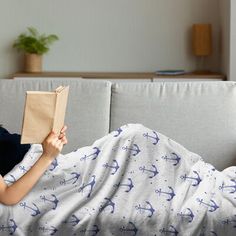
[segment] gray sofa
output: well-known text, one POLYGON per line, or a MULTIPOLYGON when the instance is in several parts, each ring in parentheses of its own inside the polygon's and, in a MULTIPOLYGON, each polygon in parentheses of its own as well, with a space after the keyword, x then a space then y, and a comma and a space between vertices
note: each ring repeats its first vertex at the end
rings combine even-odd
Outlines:
POLYGON ((5 79, 0 80, 0 121, 9 131, 20 133, 22 124, 23 111, 25 95, 26 90, 52 90, 61 85, 70 85, 70 91, 65 123, 67 124, 68 130, 67 134, 69 142, 65 147, 63 152, 67 153, 80 147, 90 145, 97 139, 116 129, 120 126, 127 123, 141 123, 150 128, 166 135, 185 146, 188 149, 202 156, 205 160, 221 170, 231 165, 236 158, 236 83, 232 82, 157 82, 154 83, 140 82, 111 83, 110 81, 73 78, 53 79, 46 78, 30 79, 17 79, 13 80, 5 79))

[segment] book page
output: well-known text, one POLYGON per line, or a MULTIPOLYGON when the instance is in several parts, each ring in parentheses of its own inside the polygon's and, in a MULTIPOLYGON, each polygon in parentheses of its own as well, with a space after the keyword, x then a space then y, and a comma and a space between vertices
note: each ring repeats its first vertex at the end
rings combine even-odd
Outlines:
POLYGON ((55 113, 54 119, 53 130, 55 132, 58 134, 60 133, 60 131, 64 124, 65 115, 67 103, 69 90, 69 86, 65 87, 59 87, 56 91, 57 97, 55 113))

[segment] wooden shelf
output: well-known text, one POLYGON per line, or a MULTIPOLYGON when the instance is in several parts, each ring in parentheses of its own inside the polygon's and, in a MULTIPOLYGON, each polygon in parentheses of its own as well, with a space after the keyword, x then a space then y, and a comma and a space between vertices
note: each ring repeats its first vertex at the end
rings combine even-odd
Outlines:
POLYGON ((226 80, 225 76, 219 73, 217 73, 211 72, 202 74, 194 73, 188 73, 181 75, 158 75, 154 73, 148 72, 48 72, 44 71, 46 72, 34 73, 30 73, 20 72, 16 73, 11 76, 12 78, 29 77, 69 77, 71 78, 76 77, 80 77, 88 79, 90 78, 94 78, 99 79, 99 78, 104 79, 108 78, 111 79, 147 79, 157 78, 155 79, 162 78, 174 78, 189 79, 200 78, 205 79, 203 78, 210 79, 217 79, 226 80))

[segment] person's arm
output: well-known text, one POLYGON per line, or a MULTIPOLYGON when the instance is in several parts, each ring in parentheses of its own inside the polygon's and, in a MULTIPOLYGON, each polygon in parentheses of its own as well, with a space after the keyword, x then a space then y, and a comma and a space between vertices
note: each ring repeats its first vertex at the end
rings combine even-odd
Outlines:
POLYGON ((28 172, 27 172, 20 178, 15 182, 8 187, 1 175, 0 176, 0 202, 6 205, 13 205, 17 203, 31 190, 38 180, 43 174, 48 167, 61 151, 64 145, 67 141, 65 134, 66 127, 63 128, 59 136, 58 136, 52 132, 49 135, 42 144, 43 148, 43 152, 41 156, 35 163, 28 172))

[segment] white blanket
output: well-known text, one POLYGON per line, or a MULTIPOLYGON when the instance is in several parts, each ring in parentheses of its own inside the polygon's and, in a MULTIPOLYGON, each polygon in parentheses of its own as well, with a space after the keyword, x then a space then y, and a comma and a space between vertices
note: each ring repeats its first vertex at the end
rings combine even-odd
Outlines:
MULTIPOLYGON (((206 163, 196 154, 189 151, 179 144, 167 137, 155 131, 149 129, 139 124, 129 124, 121 127, 117 130, 94 142, 91 146, 87 146, 65 155, 59 155, 47 170, 32 190, 24 199, 14 206, 5 206, 0 203, 0 235, 63 235, 85 235, 89 236, 102 235, 117 235, 138 235, 142 236, 167 235, 175 236, 180 235, 186 236, 203 235, 209 236, 213 235, 236 236, 236 167, 231 167, 221 172, 217 171, 212 165, 206 163)), ((3 178, 9 185, 24 174, 38 158, 42 151, 41 145, 32 145, 29 151, 18 165, 3 178)))

